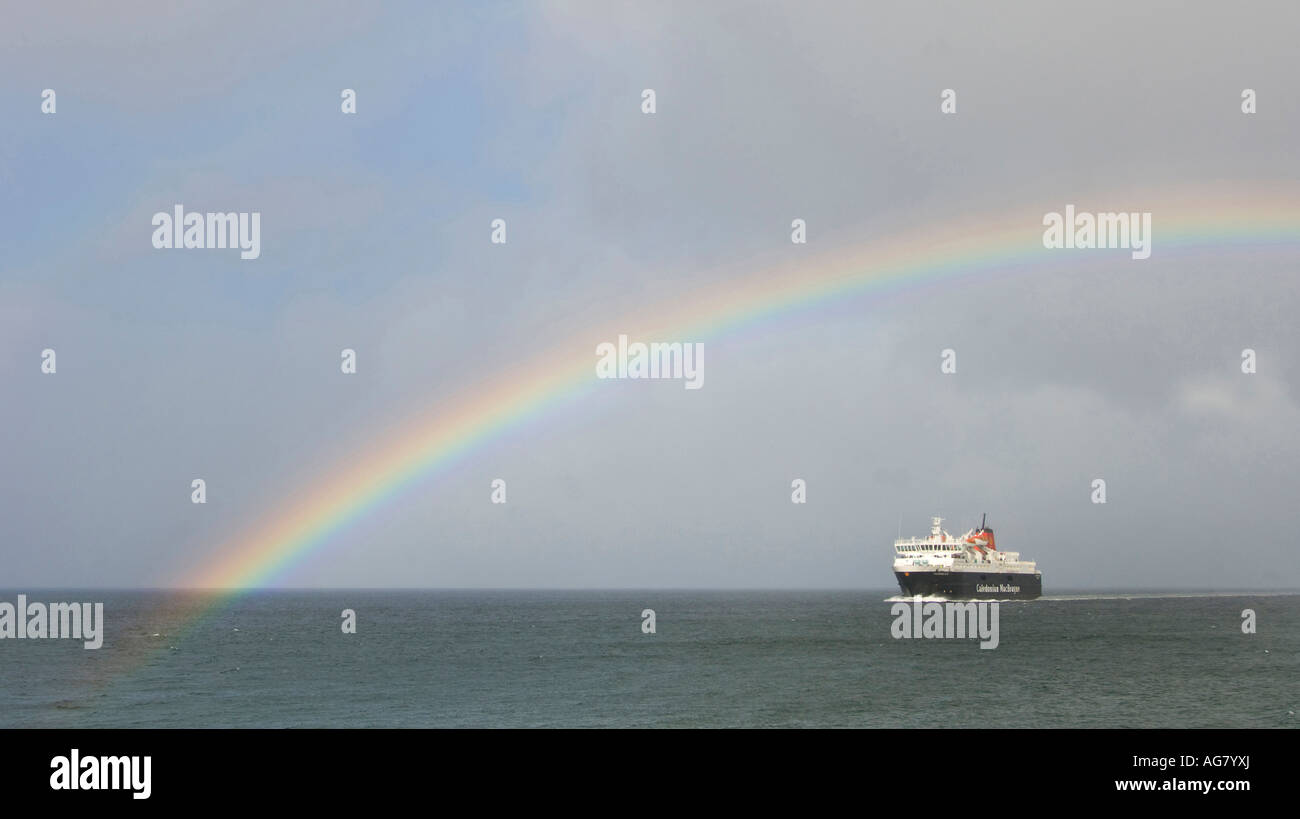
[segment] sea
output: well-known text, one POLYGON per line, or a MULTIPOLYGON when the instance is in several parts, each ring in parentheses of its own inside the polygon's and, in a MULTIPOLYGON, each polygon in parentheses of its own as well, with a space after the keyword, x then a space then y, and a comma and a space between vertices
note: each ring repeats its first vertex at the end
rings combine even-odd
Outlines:
POLYGON ((102 649, 86 650, 78 640, 0 639, 0 726, 95 728, 532 727, 1006 728, 1215 727, 1296 728, 1300 723, 1300 593, 1064 593, 1037 600, 999 603, 999 645, 981 650, 978 639, 913 639, 892 637, 897 590, 757 591, 282 590, 223 595, 153 591, 27 590, 0 592, 0 600, 103 602, 106 633, 102 649), (355 633, 344 633, 345 609, 354 613, 355 633), (1243 633, 1246 609, 1253 611, 1254 633, 1243 633))

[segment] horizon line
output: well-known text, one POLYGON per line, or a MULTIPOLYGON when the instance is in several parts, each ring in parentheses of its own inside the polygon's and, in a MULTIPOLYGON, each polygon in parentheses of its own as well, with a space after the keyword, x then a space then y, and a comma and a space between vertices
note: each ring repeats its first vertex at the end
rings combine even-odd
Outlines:
MULTIPOLYGON (((425 592, 460 591, 477 592, 622 592, 865 592, 901 592, 895 587, 789 586, 631 586, 587 587, 565 586, 288 586, 210 587, 114 586, 26 586, 31 592, 122 591, 227 594, 234 592, 381 592, 392 591, 425 592)), ((1269 595, 1300 594, 1300 587, 1247 588, 1241 587, 1064 587, 1035 599, 1047 598, 1063 593, 1102 593, 1125 594, 1149 593, 1228 594, 1252 594, 1269 595)), ((27 590, 14 587, 0 587, 0 593, 29 594, 27 590)))

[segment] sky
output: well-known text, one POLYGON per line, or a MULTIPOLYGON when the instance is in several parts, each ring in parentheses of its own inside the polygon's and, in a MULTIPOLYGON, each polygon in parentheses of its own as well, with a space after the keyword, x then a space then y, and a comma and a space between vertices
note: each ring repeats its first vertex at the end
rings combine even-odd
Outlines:
MULTIPOLYGON (((969 4, 717 3, 73 3, 12 9, 0 35, 0 587, 172 586, 222 560, 244 532, 351 465, 406 418, 436 418, 486 379, 559 344, 592 351, 620 317, 734 288, 778 266, 859 251, 903 233, 944 239, 959 223, 1063 210, 1146 211, 1159 201, 1229 188, 1300 197, 1300 60, 1293 47, 1300 9, 1284 1, 1188 11, 1181 3, 969 4), (155 250, 151 216, 181 203, 191 210, 261 212, 261 258, 220 250, 155 250), (807 220, 808 245, 790 243, 791 219, 807 220), (357 374, 340 373, 341 348, 357 350, 357 374), (1257 90, 1257 114, 1240 112, 1242 88, 1257 90), (340 91, 356 90, 357 113, 340 112, 340 91), (957 91, 957 113, 939 111, 944 88, 957 91), (507 221, 506 244, 490 243, 490 223, 507 221), (192 479, 206 481, 207 503, 191 504, 192 479), (41 373, 43 349, 57 351, 57 373, 41 373), (40 111, 45 88, 57 92, 57 113, 40 111), (656 113, 641 110, 645 88, 656 90, 656 113)), ((1039 562, 1046 589, 1267 589, 1300 587, 1291 534, 1299 529, 1300 381, 1296 247, 1243 246, 1163 253, 1157 210, 1153 254, 1044 252, 1029 265, 880 294, 865 292, 708 340, 702 390, 671 381, 602 381, 580 399, 476 447, 450 470, 420 481, 328 539, 276 582, 319 587, 891 587, 892 538, 927 532, 932 514, 957 534, 988 515, 999 546, 1039 562), (1258 372, 1240 372, 1241 349, 1257 350, 1258 372), (943 348, 957 350, 957 373, 939 372, 943 348), (807 481, 807 504, 791 504, 792 479, 807 481), (508 503, 490 503, 493 479, 507 481, 508 503), (1107 481, 1107 503, 1092 503, 1094 478, 1107 481)))

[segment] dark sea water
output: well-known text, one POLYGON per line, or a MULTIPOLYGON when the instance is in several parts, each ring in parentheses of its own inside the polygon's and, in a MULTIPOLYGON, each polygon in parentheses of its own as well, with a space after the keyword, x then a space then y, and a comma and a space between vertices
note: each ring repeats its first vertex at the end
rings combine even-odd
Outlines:
MULTIPOLYGON (((974 640, 893 640, 890 591, 770 592, 631 591, 606 592, 374 591, 257 592, 221 602, 194 618, 210 600, 161 593, 23 590, 30 600, 104 602, 107 633, 103 649, 91 652, 72 640, 0 640, 0 727, 581 727, 586 726, 969 727, 1297 727, 1300 708, 1300 599, 1299 595, 1068 595, 1000 605, 1000 645, 983 651, 974 640), (357 612, 357 634, 342 634, 340 612, 347 607, 357 612), (640 614, 655 609, 657 634, 642 634, 640 614), (1257 634, 1242 634, 1242 610, 1257 613, 1257 634)), ((15 603, 16 590, 0 597, 15 603)))

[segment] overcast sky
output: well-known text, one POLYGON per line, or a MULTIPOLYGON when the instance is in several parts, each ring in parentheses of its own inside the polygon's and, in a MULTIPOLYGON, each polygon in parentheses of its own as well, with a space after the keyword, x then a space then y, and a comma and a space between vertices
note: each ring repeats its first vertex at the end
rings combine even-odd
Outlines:
MULTIPOLYGON (((1142 193, 1230 186, 1300 195, 1299 7, 1289 1, 1188 9, 1184 3, 707 3, 482 4, 226 3, 29 4, 7 12, 0 43, 0 586, 166 586, 219 559, 233 536, 349 464, 398 420, 464 399, 478 380, 591 328, 796 257, 864 248, 898 231, 933 230, 936 239, 967 217, 1063 209, 1146 210, 1142 193), (190 209, 262 213, 262 255, 153 249, 151 216, 180 202, 190 209), (808 220, 809 247, 790 245, 793 217, 808 220), (358 374, 338 372, 343 347, 358 350, 358 374), (508 244, 490 245, 488 224, 506 218, 508 244), (939 114, 941 89, 957 90, 958 114, 939 114), (1258 114, 1240 113, 1241 89, 1257 90, 1258 114), (194 477, 207 480, 208 504, 189 503, 194 477), (342 88, 357 89, 357 114, 340 113, 342 88), (41 374, 40 351, 56 349, 58 374, 41 374), (641 89, 656 89, 658 113, 641 113, 641 89), (57 91, 57 114, 40 113, 44 88, 57 91)), ((1068 588, 1270 588, 1299 586, 1300 378, 1296 247, 1242 247, 1194 255, 1162 253, 1158 213, 1153 256, 1049 254, 1027 268, 882 296, 865 294, 708 342, 703 390, 671 382, 605 382, 588 398, 476 450, 452 471, 420 483, 337 536, 280 582, 309 586, 742 587, 893 587, 891 539, 926 532, 932 514, 962 532, 987 511, 1000 547, 1039 561, 1047 592, 1068 588), (958 350, 958 374, 939 374, 939 350, 958 350), (490 504, 489 483, 507 479, 508 504, 490 504), (1244 347, 1258 350, 1258 374, 1239 372, 1244 347), (790 503, 791 479, 807 480, 808 504, 790 503), (1092 479, 1107 480, 1107 504, 1091 503, 1092 479)))

